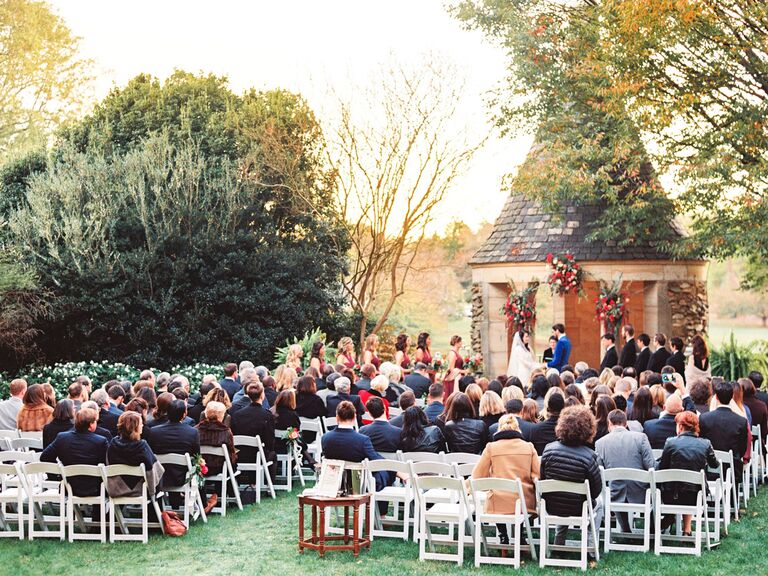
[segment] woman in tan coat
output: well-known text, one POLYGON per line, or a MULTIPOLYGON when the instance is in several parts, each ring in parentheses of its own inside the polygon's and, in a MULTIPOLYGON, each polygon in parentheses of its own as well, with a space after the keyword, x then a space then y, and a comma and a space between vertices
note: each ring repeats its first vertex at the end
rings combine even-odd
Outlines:
POLYGON ((22 400, 23 404, 17 416, 17 428, 22 431, 26 432, 37 431, 42 431, 44 426, 50 422, 53 418, 54 408, 47 403, 45 390, 43 386, 39 384, 34 384, 29 386, 22 400))
MULTIPOLYGON (((539 457, 533 444, 525 441, 519 430, 519 425, 515 415, 507 414, 500 419, 497 433, 494 436, 494 441, 487 444, 472 473, 472 478, 497 478, 520 479, 523 489, 526 507, 530 515, 536 510, 535 491, 534 481, 539 477, 539 457)), ((507 493, 495 493, 491 490, 486 503, 486 512, 493 514, 514 514, 517 496, 507 493)), ((501 544, 509 544, 506 526, 501 523, 498 527, 501 544)))

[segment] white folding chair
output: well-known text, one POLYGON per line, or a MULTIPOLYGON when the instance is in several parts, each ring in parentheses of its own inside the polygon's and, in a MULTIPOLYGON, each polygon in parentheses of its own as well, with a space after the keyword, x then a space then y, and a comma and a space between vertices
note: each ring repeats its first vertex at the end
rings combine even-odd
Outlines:
POLYGON ((715 542, 719 542, 721 535, 721 526, 723 526, 726 536, 728 532, 730 509, 726 504, 726 500, 730 501, 730 488, 726 488, 724 469, 722 463, 718 461, 717 468, 707 468, 706 474, 707 480, 707 491, 704 498, 706 510, 705 521, 713 524, 711 533, 715 542), (716 475, 715 479, 711 480, 709 478, 710 473, 716 475))
POLYGON ((19 431, 14 429, 15 430, 0 430, 0 450, 10 450, 8 442, 10 440, 19 438, 19 431))
POLYGON ((607 469, 600 467, 603 484, 602 492, 604 515, 604 549, 606 553, 612 550, 649 552, 650 548, 650 540, 653 504, 653 497, 655 490, 653 475, 651 471, 623 468, 615 468, 607 469), (611 484, 618 481, 633 481, 647 485, 644 502, 640 503, 614 502, 612 498, 611 484), (633 529, 633 518, 637 514, 643 521, 642 544, 620 544, 613 542, 612 537, 613 532, 625 538, 637 537, 637 533, 633 529), (611 516, 611 512, 627 514, 630 522, 630 533, 625 533, 619 530, 620 526, 617 518, 616 527, 614 531, 611 516))
POLYGON ((399 416, 403 413, 402 409, 398 407, 390 406, 389 409, 389 418, 390 420, 399 416))
POLYGON ((752 432, 752 450, 750 462, 750 469, 752 484, 753 495, 756 496, 757 492, 758 481, 762 481, 762 468, 763 452, 761 444, 761 429, 760 425, 753 425, 751 430, 752 432))
POLYGON ((146 471, 144 464, 138 466, 118 465, 110 465, 102 468, 104 484, 107 488, 109 499, 109 529, 110 541, 140 541, 146 544, 148 540, 149 518, 149 505, 155 510, 157 521, 152 524, 162 529, 161 512, 155 496, 148 494, 148 485, 146 471), (123 476, 138 478, 141 485, 141 494, 132 496, 116 496, 109 493, 109 482, 110 478, 123 476), (137 534, 132 534, 129 529, 131 524, 121 510, 121 506, 138 506, 140 513, 140 524, 141 532, 137 534), (117 522, 120 527, 122 534, 118 534, 115 528, 117 522))
POLYGON ((238 470, 244 473, 239 477, 244 478, 247 472, 253 472, 255 477, 255 485, 256 499, 257 503, 261 503, 261 496, 262 486, 264 485, 273 499, 275 498, 275 491, 269 471, 269 467, 274 463, 271 461, 267 461, 261 438, 258 436, 234 435, 234 442, 235 448, 242 446, 246 446, 254 449, 255 455, 255 462, 251 462, 243 460, 241 451, 238 457, 238 470))
POLYGON ((404 475, 410 474, 410 468, 407 463, 388 459, 367 461, 366 469, 368 477, 367 483, 369 492, 371 496, 371 508, 372 512, 369 522, 369 533, 372 539, 377 536, 384 537, 397 537, 407 541, 409 536, 410 520, 410 513, 414 498, 413 490, 409 482, 404 482, 397 480, 395 485, 387 486, 380 491, 376 491, 376 485, 373 473, 378 472, 392 472, 404 475), (381 516, 377 507, 378 502, 392 503, 393 514, 381 516), (385 530, 384 523, 402 526, 401 531, 385 530), (402 517, 399 513, 402 504, 402 517))
POLYGON ((465 539, 464 537, 467 520, 467 507, 465 498, 463 481, 449 476, 421 476, 413 474, 411 478, 415 491, 419 512, 419 561, 434 560, 455 561, 460 567, 463 563, 465 539), (433 504, 429 507, 425 495, 432 490, 443 492, 451 494, 450 502, 442 502, 433 504), (448 536, 439 539, 431 532, 434 524, 445 525, 448 529, 448 536), (456 546, 456 553, 435 552, 435 541, 444 546, 456 546), (451 537, 454 524, 457 529, 457 536, 455 540, 451 537))
MULTIPOLYGON (((504 494, 504 498, 516 498, 514 514, 498 514, 486 512, 487 499, 482 499, 484 503, 474 506, 475 528, 475 566, 479 567, 482 563, 512 565, 516 568, 520 568, 521 554, 521 527, 524 527, 530 553, 533 559, 537 559, 531 528, 530 519, 527 509, 522 484, 519 479, 488 478, 470 479, 471 495, 474 502, 480 502, 482 494, 486 494, 491 491, 496 495, 504 494), (495 556, 490 555, 491 546, 507 549, 507 545, 495 543, 491 544, 484 532, 483 528, 486 524, 490 525, 495 529, 497 524, 514 525, 514 532, 510 535, 513 557, 495 556)), ((471 509, 468 514, 473 514, 471 509)))
POLYGON ((706 537, 707 549, 711 548, 710 536, 707 521, 705 521, 706 513, 704 499, 707 484, 705 472, 676 469, 656 470, 654 476, 656 487, 655 508, 654 512, 655 522, 655 554, 659 555, 663 552, 668 553, 701 555, 702 532, 706 537), (693 538, 694 548, 664 544, 663 538, 669 541, 690 542, 690 537, 678 535, 674 537, 662 534, 661 526, 662 518, 664 514, 687 515, 692 515, 695 523, 693 538), (697 500, 695 505, 666 504, 662 501, 662 488, 665 483, 689 483, 698 487, 697 500))
POLYGON ((227 485, 230 484, 234 492, 234 499, 238 509, 243 510, 237 478, 238 472, 234 472, 229 456, 229 452, 226 445, 222 444, 220 447, 208 446, 201 446, 201 454, 204 458, 207 455, 213 455, 223 457, 224 461, 221 472, 217 474, 205 477, 206 482, 220 483, 221 493, 217 507, 212 510, 212 512, 219 512, 222 516, 226 516, 227 503, 229 499, 227 496, 227 485))
POLYGON ((207 518, 204 508, 205 506, 200 495, 198 481, 189 454, 178 454, 171 453, 167 454, 156 454, 158 460, 164 467, 173 466, 185 467, 187 471, 185 483, 179 486, 164 486, 162 490, 166 496, 172 493, 183 494, 184 500, 184 508, 183 512, 185 525, 190 527, 190 518, 195 519, 200 516, 205 524, 207 522, 207 518))
POLYGON ((732 451, 723 451, 715 450, 714 453, 724 471, 723 482, 724 490, 729 491, 730 495, 724 495, 724 506, 731 511, 735 519, 739 520, 739 493, 735 479, 734 459, 732 451))
POLYGON ((398 450, 398 459, 404 462, 412 462, 416 463, 421 462, 434 462, 445 463, 446 461, 444 452, 435 453, 429 452, 405 452, 398 450))
POLYGON ((47 480, 47 475, 61 475, 61 467, 60 463, 36 462, 25 462, 20 464, 24 489, 28 506, 28 536, 30 541, 37 537, 45 537, 58 538, 63 541, 65 537, 66 509, 65 487, 63 482, 47 480), (59 512, 55 515, 45 516, 45 504, 48 504, 52 512, 59 512), (58 530, 49 530, 48 524, 58 524, 58 530), (35 529, 38 522, 41 526, 41 530, 35 529))
MULTIPOLYGON (((293 479, 294 475, 298 475, 302 487, 306 485, 302 470, 301 464, 302 458, 301 449, 298 442, 292 443, 286 442, 286 451, 283 453, 276 452, 278 468, 277 476, 282 476, 286 480, 281 484, 275 483, 274 488, 279 490, 292 491, 293 487, 293 479)), ((286 430, 275 430, 274 434, 276 440, 284 439, 286 430)))
POLYGON ((539 558, 540 567, 548 566, 577 567, 586 572, 588 561, 588 552, 591 547, 596 559, 599 560, 599 528, 596 524, 595 512, 593 508, 590 488, 587 479, 582 483, 553 480, 540 480, 535 483, 539 502, 540 547, 539 558), (546 494, 557 493, 567 493, 574 498, 584 497, 581 516, 562 516, 550 513, 547 509, 546 500, 546 494), (579 526, 581 534, 579 548, 566 545, 550 545, 548 541, 550 528, 559 526, 579 526), (557 551, 575 552, 580 550, 580 559, 576 560, 549 557, 549 549, 557 551), (592 537, 592 546, 588 543, 590 533, 592 537))
POLYGON ((19 431, 19 438, 35 439, 39 441, 42 447, 43 435, 42 431, 19 431))
POLYGON ((70 465, 60 467, 61 472, 67 495, 67 510, 69 541, 80 540, 99 540, 106 543, 107 534, 106 515, 107 501, 102 469, 104 465, 70 465), (71 482, 73 478, 83 476, 97 478, 99 485, 99 494, 91 496, 78 496, 74 494, 71 482), (81 508, 84 505, 99 506, 99 520, 98 525, 100 531, 96 534, 92 534, 87 531, 87 523, 83 518, 81 508), (82 532, 75 532, 75 523, 76 519, 78 524, 82 528, 82 532))
POLYGON ((38 450, 42 451, 43 447, 42 443, 42 439, 40 439, 29 437, 24 438, 10 439, 6 440, 11 451, 21 451, 38 450))
POLYGON ((12 464, 0 463, 0 529, 0 537, 13 537, 22 540, 24 537, 24 493, 21 486, 10 486, 8 480, 12 478, 17 478, 21 473, 19 467, 16 463, 12 464), (9 512, 9 506, 15 506, 15 513, 9 512), (11 528, 12 522, 16 524, 16 531, 11 528))
POLYGON ((457 452, 449 452, 444 454, 444 461, 448 463, 461 465, 464 464, 473 464, 477 463, 480 459, 480 455, 471 453, 457 452))
POLYGON ((300 417, 300 427, 299 429, 302 434, 306 432, 315 433, 315 438, 312 443, 307 443, 307 452, 313 457, 315 461, 320 462, 322 453, 321 440, 323 433, 323 425, 320 418, 308 419, 310 418, 300 417))
MULTIPOLYGON (((321 418, 320 416, 324 432, 325 433, 335 428, 338 424, 337 420, 335 416, 326 416, 321 418)), ((356 418, 353 423, 353 428, 356 430, 360 429, 356 418)))

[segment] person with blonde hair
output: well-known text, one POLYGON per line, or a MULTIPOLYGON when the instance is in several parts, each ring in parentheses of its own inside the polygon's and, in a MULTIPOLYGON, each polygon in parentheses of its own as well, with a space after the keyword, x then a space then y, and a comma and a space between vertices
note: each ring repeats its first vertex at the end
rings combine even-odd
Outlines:
POLYGON ((482 389, 475 383, 473 383, 468 385, 464 391, 467 396, 471 402, 475 411, 476 417, 479 417, 480 402, 482 397, 483 393, 482 389))
POLYGON ((292 368, 286 365, 282 365, 275 371, 275 379, 276 381, 275 388, 278 393, 284 390, 293 389, 298 378, 296 371, 292 368))
POLYGON ((353 370, 356 364, 354 343, 351 337, 345 336, 338 341, 338 350, 336 360, 336 365, 341 365, 353 370))
POLYGON ((378 336, 375 334, 371 334, 366 337, 364 344, 363 359, 363 364, 371 364, 379 371, 381 364, 381 360, 377 357, 378 336))
POLYGON ((510 400, 514 399, 519 400, 522 402, 525 398, 524 394, 522 390, 516 386, 508 386, 502 389, 501 399, 505 405, 510 400))
POLYGON ((605 385, 609 385, 610 380, 615 376, 613 371, 610 367, 606 367, 608 368, 603 369, 599 376, 599 384, 605 385))
MULTIPOLYGON (((540 476, 539 458, 533 445, 525 440, 521 434, 517 418, 511 414, 506 414, 500 418, 494 440, 486 445, 472 472, 472 478, 498 478, 519 479, 523 487, 523 496, 528 512, 532 513, 536 511, 535 482, 540 476)), ((518 496, 507 493, 490 491, 485 506, 487 514, 514 514, 518 496)), ((501 544, 509 544, 506 525, 500 523, 497 527, 501 544)), ((485 394, 494 394, 492 391, 485 394)))
MULTIPOLYGON (((379 374, 372 379, 370 385, 370 390, 360 390, 359 395, 360 401, 365 406, 371 397, 377 397, 382 399, 387 419, 389 419, 389 410, 390 404, 386 397, 390 384, 389 378, 383 374, 379 374)), ((373 420, 362 420, 366 424, 370 424, 373 420)))
POLYGON ((484 421, 489 428, 494 424, 496 424, 504 414, 505 410, 501 397, 496 393, 492 391, 485 391, 482 396, 479 403, 479 413, 480 419, 484 421))
POLYGON ((285 361, 285 365, 293 369, 298 373, 302 372, 303 367, 301 360, 304 354, 303 347, 299 344, 293 344, 289 346, 285 361))

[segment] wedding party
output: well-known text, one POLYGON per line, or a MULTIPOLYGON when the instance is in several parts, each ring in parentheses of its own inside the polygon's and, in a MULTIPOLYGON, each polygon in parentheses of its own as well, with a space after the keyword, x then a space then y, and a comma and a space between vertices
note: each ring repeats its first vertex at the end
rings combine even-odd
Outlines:
POLYGON ((768 236, 764 234, 768 165, 768 4, 743 0, 568 0, 398 0, 385 4, 295 0, 280 2, 0 0, 0 244, 0 574, 35 576, 42 574, 315 573, 367 575, 592 572, 610 574, 759 574, 764 563, 762 535, 768 528, 768 236))

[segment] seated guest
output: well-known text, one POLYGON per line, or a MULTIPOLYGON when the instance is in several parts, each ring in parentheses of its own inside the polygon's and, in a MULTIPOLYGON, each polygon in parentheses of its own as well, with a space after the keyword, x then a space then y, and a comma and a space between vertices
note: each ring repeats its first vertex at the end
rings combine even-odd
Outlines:
POLYGON ((215 382, 207 381, 200 385, 198 394, 190 397, 192 401, 188 408, 188 416, 196 422, 199 422, 205 407, 203 403, 205 398, 209 392, 215 388, 215 382))
POLYGON ((148 441, 150 433, 150 429, 145 426, 148 409, 147 402, 141 398, 135 397, 125 407, 125 412, 133 412, 139 414, 142 420, 142 429, 141 438, 148 441))
POLYGON ((480 399, 479 408, 479 414, 480 418, 489 428, 493 425, 497 424, 499 420, 504 414, 504 405, 499 395, 491 391, 485 391, 480 399))
MULTIPOLYGON (((518 422, 515 416, 508 414, 499 419, 498 429, 493 442, 487 444, 473 470, 471 478, 500 478, 519 479, 523 487, 524 497, 527 510, 531 513, 536 512, 535 481, 539 476, 539 458, 533 445, 525 440, 520 432, 518 422)), ((518 496, 507 493, 490 491, 485 506, 486 513, 495 514, 515 514, 515 506, 518 496)), ((497 524, 501 544, 509 544, 506 524, 497 524)))
POLYGON ((360 369, 361 377, 356 383, 359 391, 366 391, 370 390, 370 386, 372 379, 378 374, 374 365, 369 363, 367 364, 363 364, 360 369))
MULTIPOLYGON (((231 430, 234 435, 242 435, 260 438, 264 447, 265 455, 268 461, 275 461, 275 424, 273 414, 262 406, 264 395, 263 385, 258 381, 250 383, 245 393, 252 403, 248 406, 242 408, 231 417, 231 430)), ((256 462, 256 448, 241 446, 239 454, 240 462, 256 462)), ((255 483, 255 474, 247 471, 250 483, 255 483)))
POLYGON ((708 412, 712 395, 712 387, 710 381, 705 378, 697 378, 687 383, 687 388, 695 407, 697 413, 702 414, 708 412))
POLYGON ((748 377, 753 384, 756 390, 756 397, 763 402, 768 406, 768 391, 763 390, 764 377, 760 371, 752 370, 748 375, 748 377))
POLYGON ((747 453, 748 443, 747 419, 734 412, 730 406, 733 396, 734 385, 730 382, 717 379, 714 388, 716 408, 702 415, 697 422, 700 427, 701 437, 710 441, 714 450, 733 451, 734 467, 734 479, 737 484, 742 482, 743 474, 743 457, 747 453))
POLYGON ((640 387, 635 394, 635 398, 631 409, 627 411, 628 419, 628 428, 633 431, 644 432, 643 426, 646 421, 653 419, 658 418, 658 414, 654 410, 654 400, 650 389, 646 387, 640 387))
POLYGON ((167 411, 170 406, 177 398, 171 393, 165 392, 157 395, 157 405, 147 422, 147 426, 151 428, 168 423, 167 411))
MULTIPOLYGON (((164 468, 157 460, 148 443, 141 438, 143 427, 142 417, 138 413, 126 411, 118 418, 118 435, 111 441, 107 450, 106 465, 118 464, 132 466, 138 466, 144 464, 147 481, 147 491, 149 495, 154 495, 164 472, 164 468)), ((109 478, 108 487, 108 494, 113 497, 140 495, 141 483, 141 478, 134 476, 119 476, 109 478)))
POLYGON ((413 391, 416 398, 423 398, 428 392, 431 382, 427 369, 427 367, 424 363, 418 362, 415 365, 413 372, 405 377, 404 384, 413 391))
POLYGON ((424 412, 430 424, 435 424, 437 419, 443 412, 445 407, 442 401, 444 390, 442 383, 434 383, 430 385, 424 412))
POLYGON ((24 432, 40 432, 53 418, 54 408, 49 405, 43 385, 37 384, 33 384, 27 388, 22 400, 22 406, 18 413, 14 427, 24 432))
MULTIPOLYGON (((434 425, 430 425, 426 415, 421 409, 415 406, 410 406, 403 414, 403 425, 400 437, 400 449, 406 452, 427 452, 438 453, 446 450, 446 443, 443 435, 439 428, 434 425)), ((442 399, 442 390, 440 396, 442 399)))
MULTIPOLYGON (((279 431, 284 430, 295 429, 300 430, 301 426, 301 420, 296 410, 296 392, 292 389, 285 389, 280 392, 276 398, 274 406, 270 409, 275 419, 275 429, 279 431)), ((308 452, 308 446, 302 435, 298 442, 305 464, 310 467, 314 467, 316 463, 314 459, 308 452)), ((278 450, 284 452, 287 450, 286 441, 276 437, 275 442, 278 450)), ((309 379, 314 386, 314 380, 310 377, 309 379)))
MULTIPOLYGON (((556 434, 557 440, 547 445, 541 457, 540 476, 542 480, 550 479, 582 483, 587 480, 589 484, 596 525, 598 533, 602 522, 602 505, 599 496, 602 490, 602 482, 596 454, 588 445, 592 442, 596 429, 596 422, 590 410, 585 406, 574 406, 562 410, 556 425, 556 434)), ((555 492, 546 495, 547 511, 552 514, 563 516, 581 516, 584 498, 564 493, 555 492)), ((568 526, 558 526, 556 533, 555 545, 564 545, 568 526)), ((592 535, 590 530, 588 546, 592 546, 592 535)))
MULTIPOLYGON (((241 390, 235 396, 235 398, 230 405, 225 404, 231 417, 233 415, 239 410, 244 407, 248 406, 252 403, 245 392, 245 391, 250 384, 260 380, 260 379, 255 369, 246 367, 240 375, 242 386, 241 390)), ((264 405, 264 409, 269 409, 270 404, 264 405)), ((222 401, 224 398, 216 398, 215 401, 222 401)), ((266 395, 266 388, 265 390, 265 397, 266 395)))
MULTIPOLYGON (((306 375, 299 378, 297 386, 296 407, 296 412, 300 417, 312 419, 327 415, 327 409, 324 402, 317 394, 316 384, 315 379, 310 376, 306 375)), ((314 441, 314 437, 310 439, 307 438, 308 443, 314 441)))
MULTIPOLYGON (((58 459, 64 466, 75 465, 96 465, 105 463, 107 450, 109 443, 104 437, 95 434, 97 423, 97 412, 88 408, 82 408, 75 416, 74 430, 60 433, 43 451, 40 456, 40 462, 54 462, 58 459)), ((98 477, 82 476, 77 476, 69 479, 74 495, 83 497, 99 495, 102 480, 98 477)))
POLYGON ((239 390, 240 386, 238 374, 238 365, 233 363, 229 363, 224 366, 224 378, 219 382, 219 386, 226 391, 231 401, 238 390, 239 390))
MULTIPOLYGON (((598 456, 599 462, 605 469, 618 468, 628 468, 640 470, 648 470, 654 468, 655 462, 650 444, 646 435, 641 432, 634 432, 627 429, 627 421, 626 414, 620 410, 613 410, 608 415, 608 434, 599 439, 595 443, 595 450, 598 456)), ((611 501, 622 503, 645 503, 647 485, 633 481, 621 480, 616 480, 611 483, 611 501)), ((619 512, 617 517, 622 532, 630 532, 630 527, 627 513, 619 512)))
POLYGON ((523 408, 521 414, 521 418, 527 422, 532 424, 536 424, 540 423, 538 412, 539 412, 538 405, 535 400, 529 398, 523 399, 523 408))
MULTIPOLYGON (((331 416, 335 415, 337 407, 341 402, 347 401, 352 403, 358 414, 357 418, 359 427, 364 423, 362 417, 365 412, 360 396, 350 394, 351 383, 349 379, 344 376, 334 379, 334 386, 336 390, 336 395, 327 397, 327 415, 331 416)), ((376 386, 378 377, 376 377, 372 383, 372 387, 376 386)), ((388 404, 385 404, 385 412, 388 418, 388 404)))
POLYGON ((387 421, 384 410, 383 399, 372 396, 366 404, 367 412, 375 419, 371 423, 360 428, 359 433, 369 437, 376 452, 386 452, 393 453, 397 451, 399 447, 400 436, 402 429, 394 426, 387 421))
MULTIPOLYGON (((699 438, 699 418, 694 412, 682 411, 675 416, 676 430, 676 436, 672 436, 666 441, 657 469, 661 470, 670 469, 679 469, 699 471, 704 469, 708 466, 714 468, 718 467, 718 461, 714 453, 713 446, 708 439, 699 438)), ((700 490, 700 486, 687 483, 663 483, 661 487, 662 501, 667 504, 672 504, 690 506, 696 505, 697 495, 700 490)), ((691 536, 691 515, 683 515, 683 535, 691 536)), ((662 519, 662 530, 671 526, 675 521, 675 515, 665 515, 662 519)))
POLYGON ((466 394, 458 392, 447 411, 445 418, 445 437, 450 451, 481 454, 488 441, 488 429, 484 422, 476 419, 473 405, 466 394))
MULTIPOLYGON (((341 376, 341 374, 337 373, 332 365, 326 364, 320 373, 320 377, 316 377, 316 384, 319 396, 323 399, 324 403, 327 401, 327 397, 335 394, 335 389, 332 382, 337 378, 341 376)), ((313 375, 313 372, 318 372, 315 368, 311 367, 307 369, 306 375, 313 375)))
POLYGON ((608 434, 609 429, 608 418, 609 413, 617 408, 617 407, 613 399, 609 396, 602 396, 597 399, 595 413, 597 425, 595 440, 596 441, 608 434))
POLYGON ((648 437, 652 449, 663 449, 667 439, 676 435, 676 431, 675 416, 683 411, 682 401, 679 395, 673 394, 667 398, 664 407, 664 413, 657 419, 648 420, 643 424, 644 432, 648 437))
POLYGON ((73 402, 75 412, 79 410, 82 403, 88 399, 84 397, 84 389, 83 385, 79 382, 73 382, 68 388, 68 399, 73 402))
POLYGON ((119 417, 124 412, 120 407, 123 403, 125 396, 124 388, 118 383, 117 383, 108 390, 109 402, 109 411, 119 417))
POLYGON ((544 409, 545 405, 544 403, 546 394, 549 388, 549 383, 546 377, 542 375, 537 375, 532 379, 530 398, 536 401, 539 413, 544 409))
MULTIPOLYGON (((187 408, 185 402, 174 399, 167 407, 167 422, 160 424, 153 429, 149 439, 149 444, 153 453, 157 455, 166 454, 189 454, 191 458, 200 453, 200 441, 199 434, 197 429, 181 422, 185 419, 187 408)), ((187 471, 186 466, 168 465, 165 470, 160 486, 171 487, 181 486, 186 483, 187 471)))
MULTIPOLYGON (((361 462, 366 459, 371 460, 377 460, 382 458, 374 448, 370 438, 354 430, 354 424, 358 413, 355 406, 350 401, 344 400, 338 404, 335 415, 338 423, 337 427, 324 434, 321 439, 322 452, 324 458, 356 462, 361 462)), ((391 481, 389 473, 374 473, 377 491, 382 489, 391 481)))
POLYGON ((743 378, 738 381, 743 390, 743 403, 750 411, 752 418, 752 424, 761 426, 761 445, 765 447, 768 436, 768 406, 763 402, 757 398, 755 386, 751 379, 743 378))
POLYGON ((0 430, 13 430, 17 429, 17 416, 23 405, 23 399, 27 390, 27 382, 22 379, 13 379, 9 386, 9 391, 10 397, 6 400, 0 402, 0 430))
POLYGON ((53 413, 53 419, 43 427, 43 449, 53 442, 59 433, 72 430, 74 423, 75 410, 73 401, 69 399, 59 401, 53 413))
MULTIPOLYGON (((524 440, 529 441, 530 433, 534 426, 534 424, 523 419, 522 417, 523 401, 516 398, 514 398, 507 401, 505 406, 507 414, 514 415, 518 422, 518 429, 524 440)), ((495 435, 498 430, 498 423, 489 427, 489 436, 492 441, 495 441, 495 435)))
POLYGON ((480 410, 480 402, 483 394, 483 390, 479 385, 475 383, 471 383, 465 388, 464 393, 466 394, 473 406, 475 415, 474 418, 480 419, 479 408, 480 410))
MULTIPOLYGON (((223 421, 226 413, 226 409, 223 403, 212 401, 207 404, 205 411, 197 427, 201 446, 220 447, 225 446, 233 469, 237 467, 237 453, 235 449, 232 431, 223 421)), ((205 477, 221 474, 226 461, 225 456, 206 454, 205 460, 208 470, 205 477)), ((213 508, 221 495, 221 484, 217 481, 214 485, 215 494, 207 501, 208 510, 213 508)))
POLYGON ((547 407, 547 419, 535 425, 530 432, 530 440, 535 447, 538 454, 542 455, 547 445, 553 442, 557 439, 556 430, 560 414, 565 405, 564 397, 560 394, 554 394, 549 397, 547 407))
MULTIPOLYGON (((391 362, 383 362, 380 367, 380 374, 386 376, 389 384, 384 395, 384 399, 388 401, 389 405, 398 406, 399 397, 406 389, 401 383, 403 374, 401 367, 391 362)), ((388 405, 387 407, 387 414, 388 412, 388 405)))
POLYGON ((409 390, 407 390, 401 394, 399 401, 399 407, 401 411, 400 415, 393 418, 389 421, 392 425, 400 428, 402 427, 404 411, 416 404, 416 398, 413 392, 409 390))
POLYGON ((87 408, 93 410, 97 413, 97 426, 94 433, 105 438, 106 438, 108 442, 112 440, 113 437, 110 431, 100 425, 99 417, 100 413, 99 408, 94 400, 89 400, 81 404, 81 410, 87 408))

